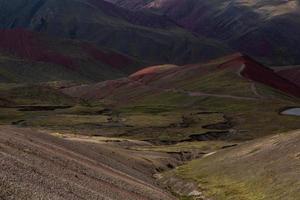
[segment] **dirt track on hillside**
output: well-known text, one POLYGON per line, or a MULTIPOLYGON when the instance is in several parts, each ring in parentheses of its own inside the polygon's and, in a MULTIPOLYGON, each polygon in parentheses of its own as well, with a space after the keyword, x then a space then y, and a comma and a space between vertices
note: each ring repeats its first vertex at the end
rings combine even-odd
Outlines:
MULTIPOLYGON (((0 126, 0 199, 65 199, 86 199, 90 200, 95 199, 129 200, 158 199, 164 200, 175 199, 173 196, 159 188, 151 176, 155 167, 152 163, 141 156, 134 153, 110 144, 102 144, 71 141, 49 135, 43 132, 36 131, 31 129, 21 129, 10 126, 0 126)), ((166 155, 160 153, 151 155, 151 158, 159 160, 168 159, 166 155)))

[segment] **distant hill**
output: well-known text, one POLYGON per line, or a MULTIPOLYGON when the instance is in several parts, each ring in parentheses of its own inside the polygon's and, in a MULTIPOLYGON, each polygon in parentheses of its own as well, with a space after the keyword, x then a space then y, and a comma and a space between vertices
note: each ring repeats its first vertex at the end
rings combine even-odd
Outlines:
POLYGON ((249 57, 241 54, 234 54, 214 60, 207 63, 186 65, 185 66, 169 65, 152 66, 138 71, 126 78, 106 81, 91 85, 77 86, 64 89, 65 93, 72 96, 90 99, 101 99, 110 98, 120 103, 128 103, 128 101, 135 101, 145 95, 164 92, 172 92, 184 94, 188 96, 219 96, 223 98, 227 98, 247 100, 264 98, 268 96, 272 90, 277 90, 278 96, 282 92, 289 96, 300 97, 300 87, 294 83, 284 78, 271 69, 266 67, 249 57))

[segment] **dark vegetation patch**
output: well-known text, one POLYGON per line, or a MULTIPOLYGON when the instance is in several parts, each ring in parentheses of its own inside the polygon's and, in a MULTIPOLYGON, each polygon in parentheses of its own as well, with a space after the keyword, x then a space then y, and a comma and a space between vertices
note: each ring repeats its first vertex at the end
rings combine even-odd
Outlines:
POLYGON ((223 149, 225 149, 233 147, 238 146, 238 144, 234 144, 230 145, 226 145, 221 147, 223 149))
POLYGON ((71 106, 44 106, 34 105, 31 105, 27 106, 19 106, 15 107, 18 108, 18 111, 52 111, 60 109, 65 109, 73 107, 71 106))
POLYGON ((150 106, 146 105, 140 105, 142 106, 137 106, 127 107, 121 108, 121 112, 139 112, 150 114, 158 114, 172 111, 177 108, 173 106, 161 105, 150 106))
POLYGON ((109 108, 105 108, 96 112, 98 113, 96 114, 103 115, 112 115, 113 114, 113 110, 109 108))
POLYGON ((19 120, 11 122, 12 125, 20 125, 26 122, 24 121, 26 120, 19 120))
POLYGON ((189 136, 189 139, 183 141, 203 141, 220 140, 225 140, 229 137, 230 133, 229 131, 209 131, 209 132, 198 134, 193 134, 189 136))
POLYGON ((224 116, 225 122, 223 122, 212 124, 201 126, 206 129, 222 130, 226 130, 230 129, 234 127, 234 124, 230 118, 226 116, 224 116))
POLYGON ((197 152, 185 151, 182 151, 178 152, 166 152, 176 158, 178 160, 183 162, 190 161, 194 159, 197 159, 202 157, 202 156, 206 154, 205 152, 197 152))

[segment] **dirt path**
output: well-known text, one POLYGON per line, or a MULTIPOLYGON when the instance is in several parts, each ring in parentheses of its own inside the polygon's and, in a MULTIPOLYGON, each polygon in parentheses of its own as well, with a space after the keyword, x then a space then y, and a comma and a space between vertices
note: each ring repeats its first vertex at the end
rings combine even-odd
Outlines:
POLYGON ((256 84, 253 82, 251 85, 251 89, 254 94, 258 97, 260 98, 264 98, 265 97, 260 94, 259 93, 257 89, 256 84))
POLYGON ((257 98, 248 97, 244 97, 231 95, 213 94, 206 93, 200 92, 187 92, 188 95, 193 97, 200 96, 214 97, 223 98, 228 98, 242 100, 257 100, 257 98))
POLYGON ((242 79, 246 78, 241 74, 244 70, 246 67, 246 65, 244 64, 242 64, 237 73, 239 77, 244 78, 242 79))
MULTIPOLYGON (((255 82, 249 79, 247 79, 250 83, 251 81, 251 90, 256 97, 260 98, 264 98, 265 97, 260 94, 259 93, 257 89, 256 84, 255 82)), ((246 67, 245 63, 244 65, 243 63, 240 68, 237 73, 238 73, 238 74, 241 78, 246 79, 246 77, 245 77, 241 74, 244 70, 246 67)))

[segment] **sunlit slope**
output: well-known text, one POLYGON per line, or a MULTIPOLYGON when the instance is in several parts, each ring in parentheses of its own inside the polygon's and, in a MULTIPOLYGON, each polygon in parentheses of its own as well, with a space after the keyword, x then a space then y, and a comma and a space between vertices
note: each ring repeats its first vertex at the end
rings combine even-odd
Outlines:
POLYGON ((184 178, 188 178, 197 182, 202 192, 208 197, 218 200, 239 200, 243 199, 252 200, 262 199, 267 200, 279 200, 284 199, 291 200, 298 199, 300 194, 299 187, 299 167, 300 163, 299 154, 299 147, 300 139, 299 130, 287 133, 283 133, 273 136, 260 139, 245 143, 228 150, 222 150, 214 154, 198 160, 193 161, 177 169, 173 172, 184 178))

